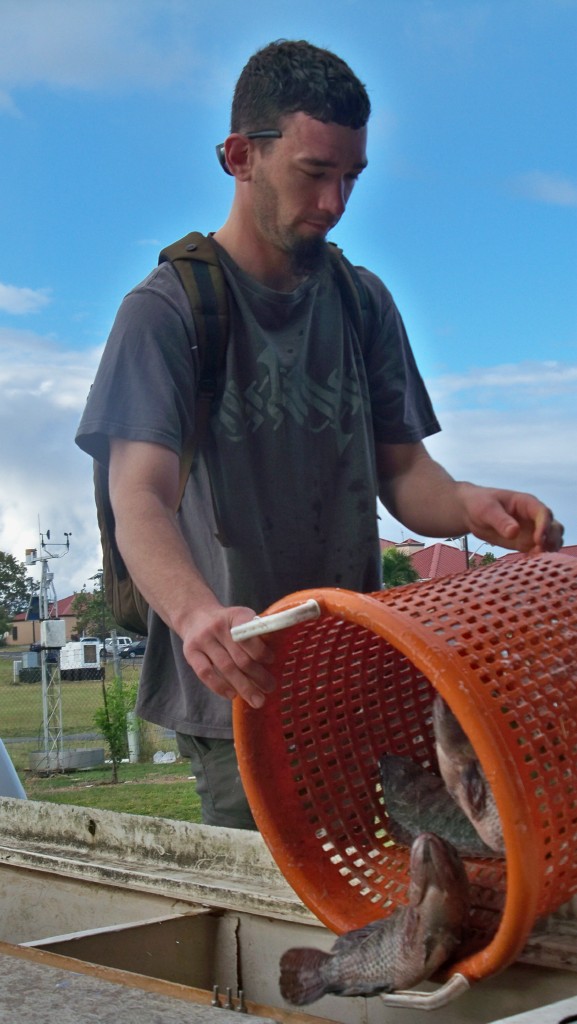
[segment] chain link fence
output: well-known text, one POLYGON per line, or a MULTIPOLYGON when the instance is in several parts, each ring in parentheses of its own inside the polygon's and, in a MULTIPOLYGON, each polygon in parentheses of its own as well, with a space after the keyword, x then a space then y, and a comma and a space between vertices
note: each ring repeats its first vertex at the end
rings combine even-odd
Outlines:
MULTIPOLYGON (((48 707, 41 680, 41 667, 25 651, 11 648, 0 651, 0 735, 18 772, 22 775, 29 771, 41 773, 54 770, 74 770, 103 764, 109 757, 107 742, 95 723, 96 712, 103 707, 103 684, 108 686, 119 677, 121 687, 133 689, 139 680, 141 659, 120 661, 120 677, 115 676, 112 659, 107 659, 100 674, 96 670, 91 678, 58 680, 58 672, 53 678, 51 698, 48 707), (54 754, 48 758, 56 734, 58 738, 58 762, 54 764, 54 754)), ((154 755, 178 753, 174 732, 139 721, 139 761, 153 761, 154 755)))

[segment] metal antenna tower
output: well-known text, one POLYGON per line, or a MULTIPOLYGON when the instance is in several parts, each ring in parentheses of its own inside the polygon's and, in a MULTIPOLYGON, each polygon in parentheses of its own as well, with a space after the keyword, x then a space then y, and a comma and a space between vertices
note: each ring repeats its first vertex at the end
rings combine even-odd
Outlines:
POLYGON ((41 563, 41 575, 39 591, 39 617, 41 624, 42 647, 40 652, 42 687, 44 749, 45 769, 50 771, 62 769, 62 743, 63 731, 59 647, 55 644, 51 647, 51 630, 43 625, 51 619, 58 620, 58 609, 56 591, 54 585, 54 575, 48 568, 48 562, 53 559, 63 557, 69 552, 71 533, 64 533, 65 541, 59 543, 52 541, 49 530, 44 534, 40 533, 40 554, 35 550, 27 552, 28 564, 41 563))

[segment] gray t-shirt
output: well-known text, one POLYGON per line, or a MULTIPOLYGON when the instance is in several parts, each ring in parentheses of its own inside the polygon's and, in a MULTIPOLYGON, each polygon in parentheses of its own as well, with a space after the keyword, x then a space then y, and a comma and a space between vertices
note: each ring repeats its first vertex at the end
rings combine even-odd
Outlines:
MULTIPOLYGON (((291 294, 272 291, 243 272, 219 249, 230 296, 230 339, 202 456, 190 477, 180 512, 180 525, 201 573, 223 604, 245 605, 261 613, 274 601, 301 588, 337 586, 364 592, 379 589, 381 563, 376 514, 377 487, 374 442, 412 443, 440 429, 418 371, 399 314, 387 289, 375 275, 359 267, 369 300, 366 328, 360 340, 347 313, 331 268, 310 277, 291 294), (214 537, 219 528, 227 546, 214 537)), ((124 299, 111 332, 76 438, 79 447, 106 464, 110 436, 162 444, 179 454, 193 433, 197 364, 195 329, 188 301, 172 265, 160 265, 124 299)), ((181 640, 151 611, 148 645, 142 672, 138 709, 142 718, 193 736, 231 737, 231 703, 213 694, 198 680, 183 658, 181 640)))

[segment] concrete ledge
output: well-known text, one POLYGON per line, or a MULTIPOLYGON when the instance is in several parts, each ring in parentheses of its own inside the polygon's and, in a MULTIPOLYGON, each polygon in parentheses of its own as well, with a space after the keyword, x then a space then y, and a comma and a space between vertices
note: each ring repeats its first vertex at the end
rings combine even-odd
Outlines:
POLYGON ((243 830, 217 828, 172 820, 35 801, 0 798, 0 862, 131 888, 136 888, 221 907, 233 907, 295 920, 316 921, 290 887, 276 866, 260 834, 243 830))

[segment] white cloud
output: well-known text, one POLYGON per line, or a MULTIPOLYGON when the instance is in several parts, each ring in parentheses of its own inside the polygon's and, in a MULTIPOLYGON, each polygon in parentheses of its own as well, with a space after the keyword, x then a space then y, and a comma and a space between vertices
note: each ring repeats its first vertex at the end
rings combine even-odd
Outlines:
POLYGON ((577 365, 551 361, 533 362, 527 361, 519 364, 503 364, 492 367, 471 368, 465 372, 441 376, 429 382, 431 393, 436 403, 443 402, 447 404, 451 398, 462 402, 462 397, 466 392, 468 404, 486 404, 488 400, 505 397, 510 404, 518 399, 526 405, 529 401, 553 399, 558 402, 567 399, 573 404, 577 381, 577 365))
POLYGON ((485 2, 471 2, 467 4, 446 4, 432 3, 428 0, 422 0, 416 5, 408 24, 407 31, 414 45, 419 48, 421 59, 423 54, 435 64, 449 60, 462 66, 470 65, 491 21, 491 10, 485 2))
POLYGON ((25 331, 2 329, 0 333, 0 386, 2 397, 0 408, 0 455, 3 472, 3 484, 0 496, 0 548, 23 561, 25 549, 38 545, 38 519, 43 532, 50 528, 53 540, 64 541, 64 531, 72 533, 70 553, 53 564, 57 596, 64 597, 78 588, 98 569, 101 559, 92 488, 91 461, 74 446, 74 435, 99 358, 100 350, 80 352, 65 350, 52 338, 25 331))
POLYGON ((0 113, 2 113, 17 117, 22 116, 17 106, 12 97, 9 93, 3 90, 0 90, 0 113))
MULTIPOLYGON (((427 383, 443 428, 442 432, 426 440, 426 448, 455 478, 470 480, 479 484, 534 493, 552 508, 556 516, 566 526, 565 543, 577 544, 577 408, 574 398, 577 379, 577 366, 550 362, 521 364, 509 364, 430 379, 427 383)), ((383 511, 380 536, 399 541, 410 534, 383 511)))
POLYGON ((513 194, 531 201, 547 204, 573 207, 577 207, 577 181, 562 176, 535 170, 510 179, 508 185, 513 194))
MULTIPOLYGON (((194 32, 203 9, 182 0, 122 0, 83 0, 73 4, 68 0, 2 0, 2 31, 0 35, 0 81, 9 89, 39 84, 57 88, 99 89, 172 87, 176 82, 190 81, 190 76, 205 62, 191 43, 199 33, 194 32)), ((203 77, 210 78, 210 69, 203 65, 203 77)))
POLYGON ((428 448, 453 475, 483 484, 534 492, 555 509, 556 515, 566 524, 568 542, 577 543, 577 446, 577 407, 574 399, 577 382, 577 364, 564 364, 552 361, 505 364, 443 377, 431 382, 431 388, 443 427, 442 433, 429 440, 428 448))
MULTIPOLYGON (((440 462, 456 479, 469 480, 478 484, 533 493, 551 507, 555 516, 565 525, 565 544, 577 544, 577 445, 577 413, 570 406, 563 412, 538 413, 529 400, 523 409, 489 410, 472 410, 463 406, 454 412, 439 411, 443 431, 424 442, 431 456, 440 462)), ((413 536, 383 510, 380 535, 394 541, 413 536)), ((480 544, 470 540, 470 550, 475 551, 480 544)), ((503 549, 495 549, 495 555, 503 554, 503 549)), ((432 543, 439 538, 424 538, 432 543)))
POLYGON ((36 290, 25 287, 19 287, 0 283, 0 310, 11 314, 22 315, 36 312, 43 308, 51 301, 49 288, 36 290))

